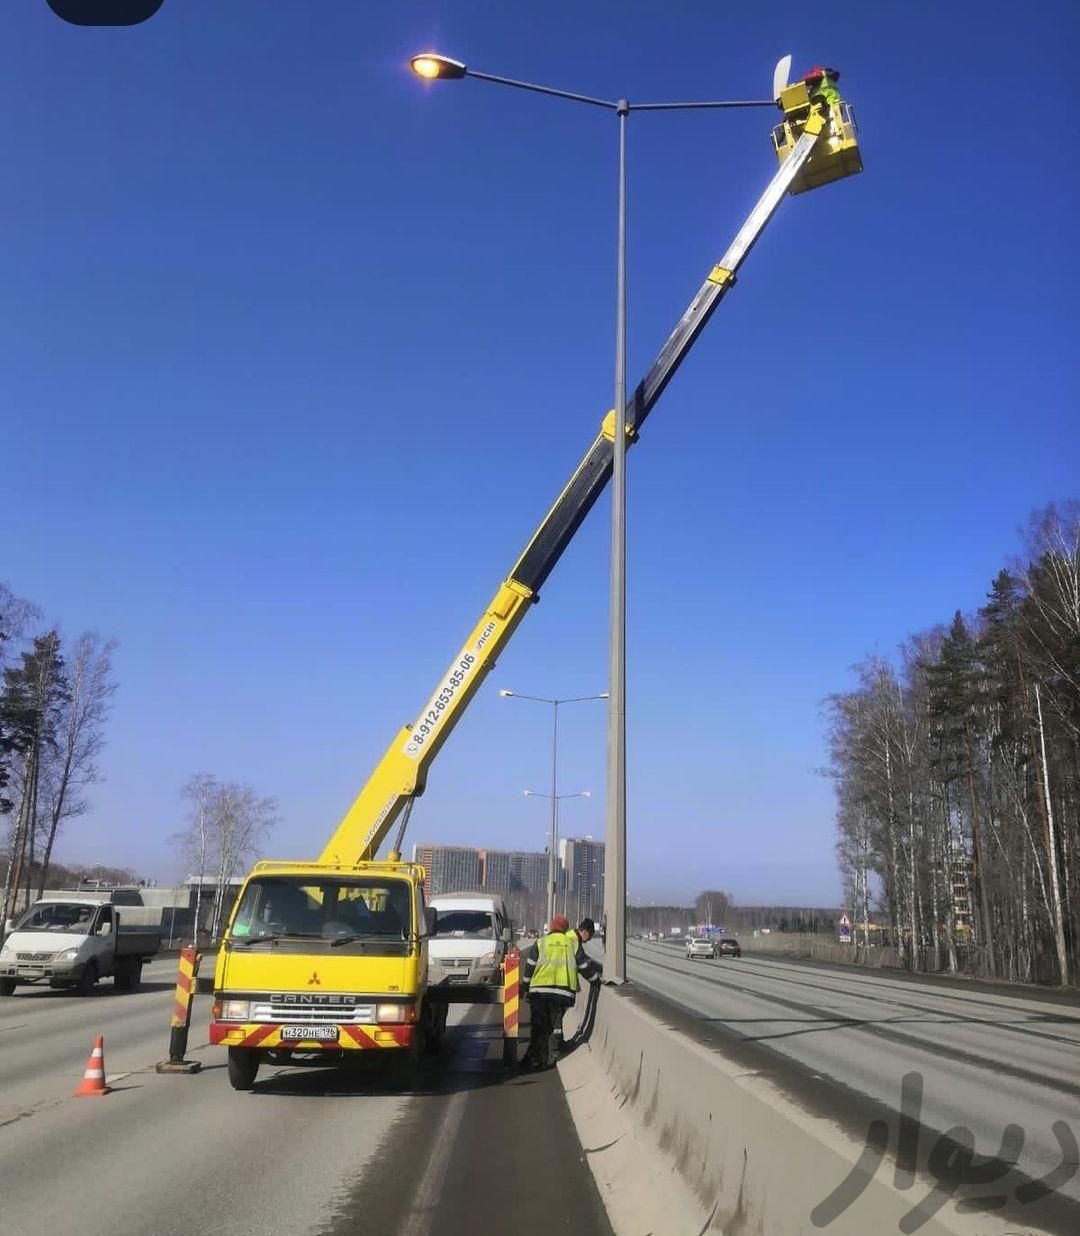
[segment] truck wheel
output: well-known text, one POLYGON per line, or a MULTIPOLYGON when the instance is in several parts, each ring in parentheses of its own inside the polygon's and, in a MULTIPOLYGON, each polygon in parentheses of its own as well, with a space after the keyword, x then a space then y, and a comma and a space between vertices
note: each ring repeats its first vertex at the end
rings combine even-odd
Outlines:
POLYGON ((79 996, 89 996, 93 994, 98 976, 96 963, 91 962, 86 965, 76 985, 76 991, 79 996))
POLYGON ((254 1049, 230 1047, 228 1051, 228 1074, 230 1083, 233 1089, 244 1091, 252 1089, 259 1069, 259 1054, 254 1049))
POLYGON ((9 978, 4 978, 0 980, 0 996, 9 996, 13 995, 16 988, 16 980, 9 978))
POLYGON ((441 1010, 438 1006, 426 1004, 421 1028, 422 1048, 425 1054, 432 1055, 437 1055, 441 1050, 445 1028, 445 1023, 441 1010))
POLYGON ((132 959, 125 963, 121 971, 117 973, 115 981, 118 990, 125 992, 132 992, 138 989, 141 983, 142 963, 141 959, 132 959))
POLYGON ((392 1055, 392 1080, 394 1085, 403 1090, 413 1090, 417 1085, 419 1078, 419 1057, 415 1047, 395 1050, 386 1054, 392 1055))

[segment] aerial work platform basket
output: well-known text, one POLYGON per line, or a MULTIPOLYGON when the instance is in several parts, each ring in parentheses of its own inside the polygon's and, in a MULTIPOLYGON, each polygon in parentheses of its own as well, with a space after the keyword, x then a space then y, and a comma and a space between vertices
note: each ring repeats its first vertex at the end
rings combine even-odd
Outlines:
POLYGON ((863 167, 853 109, 849 103, 841 101, 825 106, 817 102, 812 103, 806 84, 800 81, 787 87, 779 94, 778 105, 784 112, 784 120, 773 129, 772 137, 775 151, 781 165, 788 158, 802 134, 806 121, 813 111, 821 110, 827 123, 817 146, 790 186, 789 193, 797 194, 861 172, 863 167))

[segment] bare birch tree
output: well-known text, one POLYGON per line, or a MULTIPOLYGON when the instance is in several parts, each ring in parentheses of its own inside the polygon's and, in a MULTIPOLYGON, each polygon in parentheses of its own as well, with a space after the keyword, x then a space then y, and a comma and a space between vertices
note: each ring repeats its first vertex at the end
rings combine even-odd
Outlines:
POLYGON ((46 884, 54 845, 63 821, 83 815, 90 806, 82 791, 100 780, 98 758, 105 744, 104 727, 116 686, 112 676, 112 654, 116 646, 115 641, 104 641, 97 633, 87 632, 76 640, 67 658, 67 693, 58 718, 55 744, 42 762, 40 781, 40 823, 44 846, 40 862, 37 896, 42 897, 46 884))
POLYGON ((222 930, 227 891, 231 882, 251 862, 277 822, 276 803, 272 798, 259 797, 251 786, 229 783, 219 788, 216 833, 213 842, 217 852, 217 876, 211 936, 217 939, 222 930))
POLYGON ((213 775, 204 773, 192 777, 183 788, 182 794, 189 804, 189 826, 173 838, 186 859, 192 864, 192 873, 198 880, 194 913, 193 942, 197 942, 205 886, 208 872, 213 871, 215 892, 210 929, 210 936, 215 938, 222 926, 222 914, 229 884, 255 856, 277 821, 275 800, 258 795, 252 787, 234 782, 222 783, 213 775))

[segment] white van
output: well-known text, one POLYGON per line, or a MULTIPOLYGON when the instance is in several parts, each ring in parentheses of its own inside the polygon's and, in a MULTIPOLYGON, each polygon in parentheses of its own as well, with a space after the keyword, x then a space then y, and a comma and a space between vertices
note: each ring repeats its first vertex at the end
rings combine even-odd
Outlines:
POLYGON ((435 933, 428 941, 428 981, 430 985, 499 985, 502 961, 513 940, 513 927, 503 898, 498 894, 461 892, 433 896, 428 904, 438 912, 435 933))
POLYGON ((107 898, 76 895, 72 897, 53 896, 36 901, 14 924, 10 933, 0 943, 0 996, 12 996, 18 986, 47 982, 53 989, 70 988, 82 996, 91 995, 99 978, 112 976, 117 991, 134 991, 140 986, 143 964, 150 961, 160 948, 160 932, 122 923, 125 914, 107 898))

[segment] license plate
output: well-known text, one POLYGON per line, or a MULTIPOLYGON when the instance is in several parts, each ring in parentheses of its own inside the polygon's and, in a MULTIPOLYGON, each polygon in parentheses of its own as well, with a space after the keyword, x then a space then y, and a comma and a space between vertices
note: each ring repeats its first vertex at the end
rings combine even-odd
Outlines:
POLYGON ((282 1026, 280 1037, 284 1041, 301 1041, 334 1042, 338 1041, 340 1029, 336 1026, 282 1026))

